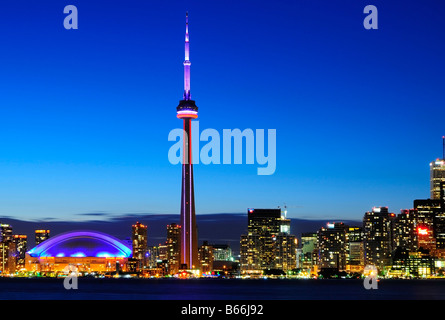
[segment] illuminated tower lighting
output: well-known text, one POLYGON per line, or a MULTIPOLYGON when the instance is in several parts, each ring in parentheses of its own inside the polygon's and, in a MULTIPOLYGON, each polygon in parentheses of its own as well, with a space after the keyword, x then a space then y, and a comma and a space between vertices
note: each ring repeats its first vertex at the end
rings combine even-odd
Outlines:
POLYGON ((440 199, 440 194, 441 184, 445 182, 445 136, 443 136, 443 152, 442 159, 437 159, 430 163, 430 199, 440 199))
POLYGON ((184 89, 183 98, 177 107, 177 117, 183 120, 183 152, 182 175, 181 210, 181 264, 186 265, 189 269, 198 268, 199 263, 198 256, 197 234, 195 212, 194 187, 193 174, 192 151, 191 120, 198 118, 198 110, 194 100, 191 100, 190 83, 190 68, 191 64, 190 60, 189 51, 188 14, 186 13, 185 51, 184 70, 184 89))

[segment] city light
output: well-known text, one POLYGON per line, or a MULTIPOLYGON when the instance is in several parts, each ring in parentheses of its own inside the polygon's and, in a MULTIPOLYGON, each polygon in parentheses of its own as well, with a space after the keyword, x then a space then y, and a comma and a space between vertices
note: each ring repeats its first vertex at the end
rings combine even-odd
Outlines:
POLYGON ((417 229, 418 234, 421 235, 428 235, 428 230, 427 228, 419 227, 417 229))

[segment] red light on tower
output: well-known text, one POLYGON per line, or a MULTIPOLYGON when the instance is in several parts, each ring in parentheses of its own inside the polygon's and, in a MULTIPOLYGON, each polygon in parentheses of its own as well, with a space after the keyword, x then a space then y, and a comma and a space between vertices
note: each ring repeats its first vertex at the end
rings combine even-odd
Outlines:
POLYGON ((426 228, 418 227, 417 229, 418 235, 428 235, 428 229, 426 228))

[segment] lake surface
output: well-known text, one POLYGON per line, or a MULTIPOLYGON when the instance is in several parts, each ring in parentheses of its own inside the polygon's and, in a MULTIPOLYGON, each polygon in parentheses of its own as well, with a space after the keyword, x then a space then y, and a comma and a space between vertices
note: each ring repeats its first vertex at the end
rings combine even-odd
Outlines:
POLYGON ((5 300, 126 300, 371 300, 432 300, 445 299, 445 279, 425 280, 380 280, 377 290, 366 290, 363 286, 363 280, 351 279, 309 280, 281 279, 260 279, 252 280, 228 279, 106 279, 78 278, 78 290, 66 290, 63 285, 63 279, 45 278, 0 278, 0 299, 5 300))

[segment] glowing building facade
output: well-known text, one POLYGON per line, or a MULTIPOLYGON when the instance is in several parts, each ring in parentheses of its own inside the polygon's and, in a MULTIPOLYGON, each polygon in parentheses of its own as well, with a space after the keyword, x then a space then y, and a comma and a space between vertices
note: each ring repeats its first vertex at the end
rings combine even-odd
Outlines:
POLYGON ((430 199, 440 199, 440 184, 445 182, 445 136, 441 139, 443 139, 443 155, 442 159, 437 159, 430 163, 430 199))
POLYGON ((214 255, 213 250, 213 246, 211 245, 206 241, 204 241, 202 245, 199 248, 198 253, 200 262, 201 270, 203 274, 207 273, 211 273, 213 270, 214 255))
POLYGON ((120 269, 125 271, 128 259, 132 256, 132 249, 123 242, 110 235, 93 231, 75 231, 61 234, 44 241, 26 253, 26 264, 25 266, 28 271, 61 273, 67 265, 71 264, 76 266, 79 272, 113 272, 120 269))
POLYGON ((290 270, 296 267, 296 247, 297 249, 296 237, 290 234, 290 220, 281 215, 281 209, 258 209, 248 208, 248 227, 247 234, 241 236, 240 243, 241 258, 240 261, 240 267, 242 275, 255 275, 260 274, 267 269, 279 269, 285 271, 290 270))
POLYGON ((177 107, 177 118, 183 120, 183 148, 182 177, 181 208, 180 217, 181 215, 181 263, 183 267, 190 269, 199 269, 199 264, 196 221, 195 212, 194 184, 192 154, 191 120, 198 118, 198 108, 195 103, 191 98, 190 83, 190 68, 191 64, 190 59, 189 34, 188 29, 188 14, 186 14, 185 50, 184 71, 184 89, 183 98, 177 107))
POLYGON ((348 228, 345 224, 340 222, 341 223, 328 223, 326 227, 322 227, 318 232, 318 262, 320 270, 327 269, 335 269, 339 271, 342 271, 346 270, 347 245, 346 244, 347 239, 346 237, 348 228))
POLYGON ((417 236, 416 227, 417 209, 402 209, 400 213, 395 220, 394 229, 394 242, 393 249, 402 248, 410 252, 415 252, 417 249, 417 236))
POLYGON ((166 243, 167 249, 167 257, 169 273, 174 274, 178 273, 180 268, 180 262, 181 254, 180 256, 181 244, 181 226, 174 223, 167 225, 167 239, 166 243))
POLYGON ((139 222, 135 223, 137 224, 132 225, 132 258, 138 261, 138 265, 137 268, 139 269, 143 268, 146 264, 147 256, 148 245, 147 226, 139 222))
POLYGON ((35 230, 35 244, 36 246, 43 242, 44 241, 48 239, 49 239, 50 235, 50 230, 46 229, 37 229, 39 230, 35 230))
POLYGON ((363 227, 348 227, 346 235, 346 270, 350 272, 362 272, 364 268, 364 257, 363 234, 363 227))
POLYGON ((13 235, 12 240, 14 244, 14 248, 15 250, 14 255, 16 266, 16 270, 18 271, 25 268, 26 257, 27 245, 27 235, 23 235, 17 234, 18 235, 13 235))
POLYGON ((388 207, 375 207, 370 211, 365 213, 363 220, 364 259, 365 265, 372 265, 376 266, 379 272, 386 266, 390 264, 392 249, 392 234, 391 215, 388 211, 388 207))

